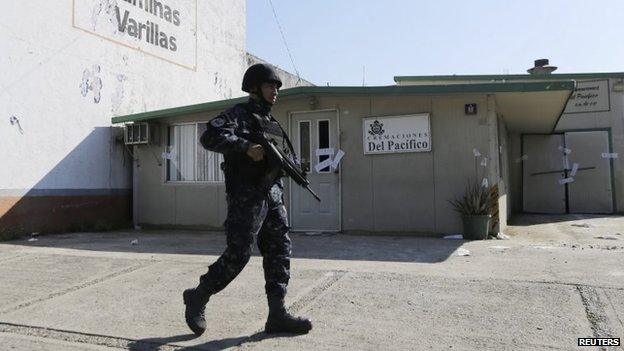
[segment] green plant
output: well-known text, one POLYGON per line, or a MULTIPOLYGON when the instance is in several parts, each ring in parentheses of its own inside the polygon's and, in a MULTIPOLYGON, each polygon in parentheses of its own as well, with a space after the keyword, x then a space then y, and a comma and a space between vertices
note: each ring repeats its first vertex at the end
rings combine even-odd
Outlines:
POLYGON ((476 183, 469 183, 466 187, 464 195, 449 201, 455 211, 465 216, 484 215, 491 215, 494 208, 494 202, 492 201, 491 190, 476 183))

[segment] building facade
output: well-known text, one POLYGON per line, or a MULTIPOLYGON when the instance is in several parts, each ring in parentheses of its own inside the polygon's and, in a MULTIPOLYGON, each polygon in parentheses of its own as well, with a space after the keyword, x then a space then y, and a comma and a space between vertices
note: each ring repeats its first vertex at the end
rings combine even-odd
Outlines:
POLYGON ((247 66, 245 46, 246 10, 244 0, 217 0, 206 3, 195 0, 116 0, 66 0, 62 1, 13 1, 5 3, 0 20, 4 24, 0 39, 0 68, 3 73, 0 79, 0 137, 3 147, 0 153, 0 232, 19 233, 38 231, 60 231, 99 224, 105 226, 131 222, 131 166, 135 155, 124 145, 122 128, 111 128, 110 116, 128 114, 239 96, 242 75, 247 66))
POLYGON ((510 205, 513 212, 544 213, 588 213, 601 214, 624 213, 624 164, 622 158, 624 154, 624 72, 604 73, 501 75, 411 76, 394 77, 399 86, 442 84, 482 84, 486 82, 549 82, 575 80, 577 86, 554 130, 549 133, 509 132, 506 137, 510 152, 511 191, 516 195, 510 205))
MULTIPOLYGON (((323 199, 319 203, 303 189, 287 181, 285 192, 291 227, 297 231, 337 231, 359 233, 399 233, 422 234, 456 233, 461 231, 461 217, 454 211, 448 201, 463 194, 466 185, 477 183, 497 190, 498 229, 504 228, 514 196, 510 191, 510 166, 508 133, 552 133, 575 86, 573 81, 554 82, 486 83, 472 84, 371 87, 301 87, 283 90, 272 113, 289 133, 313 189, 323 199)), ((246 99, 226 100, 113 118, 114 123, 159 125, 161 143, 137 145, 135 153, 138 165, 134 174, 135 223, 142 226, 204 228, 220 229, 226 214, 225 191, 220 167, 222 156, 203 149, 198 141, 209 120, 225 109, 246 99)))

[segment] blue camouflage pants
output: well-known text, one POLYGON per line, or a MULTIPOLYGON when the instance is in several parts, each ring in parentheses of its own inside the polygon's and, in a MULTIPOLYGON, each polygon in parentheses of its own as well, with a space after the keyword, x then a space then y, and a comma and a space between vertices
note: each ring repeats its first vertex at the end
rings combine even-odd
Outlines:
POLYGON ((257 236, 257 245, 263 257, 263 264, 266 294, 270 298, 284 299, 290 276, 290 266, 291 242, 288 233, 287 213, 283 201, 283 193, 281 184, 273 184, 267 192, 263 192, 252 186, 240 186, 227 194, 228 213, 224 224, 227 240, 227 247, 223 253, 216 262, 209 266, 209 271, 200 278, 200 287, 211 295, 217 293, 223 289, 239 274, 250 259, 255 236, 257 236))

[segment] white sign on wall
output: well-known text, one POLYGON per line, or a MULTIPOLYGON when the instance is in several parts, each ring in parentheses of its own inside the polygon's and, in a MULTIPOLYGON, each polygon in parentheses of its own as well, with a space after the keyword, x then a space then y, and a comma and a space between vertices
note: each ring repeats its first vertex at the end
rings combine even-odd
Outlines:
POLYGON ((363 119, 363 142, 364 154, 402 153, 409 152, 422 152, 431 151, 430 123, 429 114, 415 114, 410 115, 379 117, 372 117, 363 119))
POLYGON ((595 81, 590 81, 578 82, 575 90, 568 101, 564 113, 578 113, 597 112, 610 111, 609 80, 597 80, 595 81))
POLYGON ((197 0, 73 0, 73 23, 74 27, 124 46, 129 47, 189 69, 196 70, 197 30, 197 0))

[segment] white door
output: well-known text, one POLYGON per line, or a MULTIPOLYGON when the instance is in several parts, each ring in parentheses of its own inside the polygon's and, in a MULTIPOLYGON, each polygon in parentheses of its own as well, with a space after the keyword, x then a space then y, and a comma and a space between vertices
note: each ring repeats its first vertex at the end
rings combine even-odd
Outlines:
POLYGON ((334 153, 339 149, 338 138, 337 110, 297 113, 291 114, 291 139, 296 152, 300 159, 305 170, 312 189, 321 199, 320 203, 305 189, 292 182, 290 187, 291 199, 290 205, 291 223, 293 230, 300 231, 340 231, 340 216, 339 212, 340 190, 338 169, 326 167, 317 171, 314 167, 328 158, 333 158, 333 155, 317 155, 317 150, 328 149, 333 149, 334 153))
POLYGON ((569 186, 569 213, 613 213, 613 201, 610 159, 601 157, 603 153, 609 153, 608 131, 588 131, 586 132, 565 132, 566 147, 571 150, 569 157, 569 164, 572 168, 576 162, 578 170, 575 175, 570 175, 574 180, 569 186))

